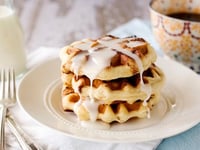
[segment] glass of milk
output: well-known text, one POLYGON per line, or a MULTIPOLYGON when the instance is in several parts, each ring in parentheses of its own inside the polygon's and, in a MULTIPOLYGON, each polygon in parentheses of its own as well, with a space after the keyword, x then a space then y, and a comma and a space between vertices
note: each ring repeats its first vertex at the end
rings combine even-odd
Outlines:
POLYGON ((13 5, 12 0, 0 0, 0 68, 11 67, 15 68, 16 75, 19 75, 23 73, 26 69, 26 56, 24 46, 25 46, 23 33, 19 20, 13 7, 13 5))

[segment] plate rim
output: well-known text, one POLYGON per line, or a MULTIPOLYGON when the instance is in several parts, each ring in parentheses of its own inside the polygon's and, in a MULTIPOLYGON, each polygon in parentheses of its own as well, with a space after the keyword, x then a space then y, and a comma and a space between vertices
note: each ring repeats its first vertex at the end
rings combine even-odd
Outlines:
MULTIPOLYGON (((45 127, 47 127, 59 132, 65 135, 76 138, 83 140, 86 140, 98 142, 106 142, 119 143, 136 142, 143 142, 152 140, 156 140, 162 138, 166 138, 180 133, 187 130, 188 129, 192 128, 194 126, 199 123, 199 121, 195 121, 189 125, 184 128, 178 130, 172 134, 172 131, 167 134, 163 137, 161 136, 155 137, 155 134, 154 137, 142 140, 142 139, 135 140, 129 139, 123 140, 119 138, 120 139, 105 139, 99 138, 101 139, 95 139, 90 137, 86 137, 74 134, 70 134, 69 132, 63 131, 60 129, 52 127, 54 126, 49 126, 48 123, 45 123, 38 120, 38 118, 36 118, 29 113, 31 112, 28 112, 20 99, 20 97, 19 92, 22 87, 23 84, 26 79, 30 77, 33 72, 36 71, 37 73, 38 68, 40 68, 45 65, 47 65, 56 61, 59 61, 58 58, 54 58, 49 60, 48 60, 39 65, 36 66, 32 69, 28 71, 20 81, 19 84, 17 94, 18 103, 23 110, 35 121, 41 125, 45 127)), ((171 60, 166 60, 175 63, 178 65, 182 65, 177 63, 171 60)), ((163 58, 159 58, 157 59, 162 61, 163 58)), ((183 67, 187 69, 189 69, 184 66, 181 67, 183 67)))

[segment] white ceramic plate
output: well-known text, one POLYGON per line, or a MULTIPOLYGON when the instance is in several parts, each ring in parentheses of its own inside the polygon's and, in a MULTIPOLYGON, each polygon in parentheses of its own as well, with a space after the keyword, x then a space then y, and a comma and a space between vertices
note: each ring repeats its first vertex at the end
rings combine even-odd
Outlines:
POLYGON ((60 94, 61 90, 60 71, 60 61, 57 59, 50 60, 36 67, 27 73, 20 82, 18 90, 18 100, 21 107, 36 121, 41 124, 61 132, 69 136, 92 141, 117 142, 139 142, 146 141, 168 137, 182 132, 196 125, 200 120, 200 111, 199 107, 200 103, 199 99, 200 81, 200 77, 189 69, 171 60, 165 60, 158 57, 157 65, 162 68, 166 76, 166 82, 160 102, 152 111, 150 119, 136 119, 123 124, 112 124, 109 129, 99 129, 99 123, 95 124, 91 127, 82 126, 73 113, 63 111, 61 105, 61 98, 60 94), (171 103, 176 104, 176 107, 171 107, 171 103))

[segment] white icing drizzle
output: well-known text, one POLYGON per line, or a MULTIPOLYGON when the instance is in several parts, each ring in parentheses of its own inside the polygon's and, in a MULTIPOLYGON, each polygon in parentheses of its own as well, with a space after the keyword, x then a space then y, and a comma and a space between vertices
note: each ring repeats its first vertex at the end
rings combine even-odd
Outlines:
POLYGON ((147 105, 146 109, 147 107, 147 118, 150 119, 151 117, 150 109, 147 105))
POLYGON ((82 66, 82 70, 85 75, 92 80, 95 79, 95 78, 105 67, 110 66, 110 61, 113 56, 115 56, 116 52, 114 51, 110 51, 106 48, 103 49, 98 51, 92 50, 92 52, 89 48, 88 52, 89 51, 88 57, 89 57, 86 63, 82 66))
MULTIPOLYGON (((147 105, 147 100, 150 98, 152 90, 150 85, 144 83, 142 76, 144 70, 143 67, 142 63, 139 57, 135 54, 129 51, 123 49, 120 45, 120 43, 125 39, 113 39, 109 37, 107 37, 96 41, 101 44, 99 45, 101 46, 98 45, 92 48, 91 47, 91 42, 87 41, 86 42, 88 43, 82 43, 78 45, 72 45, 76 48, 83 50, 80 54, 76 55, 72 60, 72 68, 76 76, 78 76, 81 67, 82 69, 83 74, 85 74, 90 80, 90 88, 89 99, 87 100, 82 101, 81 98, 77 104, 75 104, 74 108, 75 112, 77 111, 82 102, 83 104, 89 113, 91 121, 96 121, 98 113, 98 109, 99 103, 94 101, 95 100, 92 93, 93 91, 93 81, 96 77, 101 71, 102 70, 108 66, 110 66, 111 58, 115 56, 117 52, 123 53, 124 54, 135 60, 139 70, 141 90, 145 92, 147 96, 146 97, 143 103, 143 105, 147 107, 147 117, 150 118, 150 110, 148 106, 147 105)), ((132 41, 127 43, 128 48, 129 47, 135 47, 145 43, 138 41, 132 41)), ((76 91, 80 96, 80 92, 78 91, 78 87, 76 87, 76 91)), ((124 40, 128 40, 132 38, 127 38, 124 40)))
MULTIPOLYGON (((150 118, 150 113, 148 105, 147 107, 147 102, 151 95, 152 91, 152 89, 150 85, 148 84, 144 84, 143 78, 142 75, 144 71, 144 70, 140 57, 135 54, 130 51, 125 50, 118 44, 122 41, 119 39, 114 39, 112 43, 108 41, 102 40, 98 40, 98 42, 107 47, 114 50, 124 54, 130 57, 135 60, 136 63, 138 67, 140 76, 140 80, 141 90, 145 92, 147 96, 146 97, 144 101, 143 102, 143 106, 146 106, 147 110, 147 117, 150 118)), ((133 46, 135 47, 140 45, 143 44, 142 42, 138 41, 134 42, 130 42, 134 44, 127 44, 127 46, 133 46)))
POLYGON ((82 99, 78 99, 80 100, 76 103, 75 104, 73 108, 75 109, 73 109, 76 114, 78 113, 79 108, 82 103, 82 99))
MULTIPOLYGON (((99 50, 98 49, 103 47, 97 47, 95 48, 88 48, 88 50, 81 53, 75 56, 72 61, 72 67, 76 76, 78 76, 78 74, 81 66, 82 68, 83 74, 87 76, 90 80, 90 87, 89 96, 89 100, 84 100, 83 104, 86 108, 89 113, 90 117, 91 120, 95 121, 97 117, 98 113, 98 107, 99 105, 95 100, 92 93, 93 93, 93 87, 92 85, 94 80, 101 70, 103 70, 105 67, 110 66, 110 61, 112 57, 116 55, 116 53, 115 51, 111 51, 104 47, 103 48, 105 49, 99 50)), ((80 92, 78 91, 78 87, 72 87, 76 89, 75 92, 77 92, 80 96, 80 92)), ((79 44, 79 47, 74 46, 77 48, 78 48, 82 50, 82 46, 81 48, 79 44)), ((84 48, 86 47, 88 46, 84 46, 84 48)), ((76 106, 76 110, 78 109, 76 106)), ((81 105, 76 105, 79 106, 81 105)))
MULTIPOLYGON (((80 97, 79 101, 78 102, 74 104, 73 109, 76 114, 78 113, 79 108, 82 103, 82 98, 80 97)), ((79 92, 78 86, 74 86, 74 84, 72 84, 73 86, 74 91, 76 94, 77 92, 79 96, 81 96, 80 91, 79 92)))
POLYGON ((85 53, 81 53, 77 55, 72 59, 72 65, 71 66, 73 69, 75 75, 78 76, 79 70, 82 65, 86 60, 86 56, 85 53))
POLYGON ((86 100, 83 102, 83 106, 85 106, 85 107, 89 113, 90 117, 90 120, 94 122, 95 121, 96 121, 98 114, 98 110, 99 104, 96 102, 92 101, 89 99, 90 100, 86 100))
POLYGON ((136 47, 144 44, 144 42, 139 41, 136 41, 132 42, 128 42, 126 45, 129 47, 136 47))
POLYGON ((93 81, 94 79, 89 78, 90 80, 90 86, 89 93, 90 101, 95 102, 93 95, 93 81))

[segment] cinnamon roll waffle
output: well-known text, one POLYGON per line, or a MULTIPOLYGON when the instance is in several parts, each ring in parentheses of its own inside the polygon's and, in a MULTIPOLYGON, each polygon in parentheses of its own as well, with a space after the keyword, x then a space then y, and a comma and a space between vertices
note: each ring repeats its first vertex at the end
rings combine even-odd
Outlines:
POLYGON ((62 101, 63 109, 67 111, 73 111, 77 116, 79 120, 87 121, 88 120, 92 121, 101 120, 107 123, 118 122, 122 123, 134 117, 141 118, 150 117, 150 112, 154 105, 155 105, 159 102, 160 92, 164 79, 164 74, 154 63, 156 60, 156 55, 153 49, 144 39, 135 37, 119 38, 112 36, 106 36, 96 40, 86 39, 81 41, 75 42, 61 50, 60 57, 62 62, 61 67, 63 87, 62 92, 62 101))

